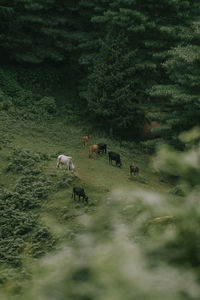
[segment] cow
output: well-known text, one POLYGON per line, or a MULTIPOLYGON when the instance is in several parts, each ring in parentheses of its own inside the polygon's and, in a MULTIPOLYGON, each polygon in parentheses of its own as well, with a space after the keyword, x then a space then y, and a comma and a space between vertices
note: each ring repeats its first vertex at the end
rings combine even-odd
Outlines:
POLYGON ((98 154, 100 154, 100 152, 107 154, 107 144, 103 143, 99 143, 97 144, 98 146, 98 154))
POLYGON ((91 145, 89 148, 89 158, 92 158, 93 153, 96 152, 94 153, 98 154, 98 145, 91 145))
POLYGON ((165 224, 170 223, 174 221, 174 217, 172 216, 162 216, 164 217, 159 217, 152 219, 154 220, 149 221, 149 224, 165 224))
POLYGON ((133 172, 135 176, 137 174, 138 176, 139 173, 139 169, 135 164, 131 164, 130 167, 130 174, 131 176, 133 172))
POLYGON ((92 136, 88 135, 84 136, 83 137, 83 147, 85 147, 88 141, 88 140, 92 138, 92 136))
POLYGON ((120 155, 117 153, 111 151, 108 153, 109 157, 109 165, 111 163, 112 165, 112 161, 115 160, 116 164, 116 167, 118 165, 121 169, 122 163, 121 162, 120 155))
POLYGON ((88 197, 85 193, 84 189, 80 187, 74 187, 72 193, 72 199, 73 197, 75 201, 76 195, 78 195, 79 199, 80 202, 80 197, 82 197, 84 201, 88 204, 88 197))
POLYGON ((75 167, 74 166, 73 162, 72 161, 72 157, 68 156, 61 154, 63 155, 59 155, 57 158, 57 163, 56 167, 59 168, 60 168, 60 164, 66 164, 67 170, 71 170, 73 171, 75 167))

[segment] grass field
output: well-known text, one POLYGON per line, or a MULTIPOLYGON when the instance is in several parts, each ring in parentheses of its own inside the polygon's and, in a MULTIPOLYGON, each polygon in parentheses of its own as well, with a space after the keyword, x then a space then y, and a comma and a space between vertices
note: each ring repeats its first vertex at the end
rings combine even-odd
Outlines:
POLYGON ((50 208, 56 211, 65 207, 73 209, 75 205, 71 197, 72 188, 64 186, 68 176, 71 176, 71 172, 65 172, 65 166, 60 169, 56 169, 56 162, 58 154, 72 155, 75 166, 75 170, 74 174, 77 178, 77 184, 85 188, 85 190, 89 197, 89 210, 97 209, 97 204, 105 200, 113 190, 121 190, 127 192, 132 192, 137 189, 142 189, 147 191, 164 192, 168 193, 170 187, 160 176, 152 165, 150 160, 145 154, 140 152, 137 148, 130 150, 120 145, 120 143, 112 139, 94 135, 85 148, 82 147, 82 135, 87 134, 81 125, 75 125, 71 123, 53 120, 42 122, 27 120, 19 120, 4 113, 1 116, 1 130, 2 128, 0 165, 1 169, 0 178, 1 185, 12 190, 20 174, 6 173, 5 170, 8 163, 8 157, 12 154, 12 149, 17 147, 37 153, 46 153, 51 158, 42 166, 44 174, 52 180, 54 184, 61 183, 61 188, 49 193, 48 199, 45 204, 47 210, 50 208), (103 154, 97 157, 94 153, 92 160, 88 158, 88 149, 90 144, 94 144, 100 142, 104 142, 108 144, 108 151, 114 151, 120 153, 122 161, 122 168, 117 168, 113 162, 113 166, 108 164, 108 156, 103 154), (132 162, 136 163, 140 170, 139 176, 129 176, 129 166, 132 162))
MULTIPOLYGON (((115 193, 119 193, 122 195, 133 194, 138 190, 142 190, 148 193, 154 192, 158 193, 167 194, 171 188, 168 183, 165 182, 152 165, 150 158, 140 151, 136 144, 132 149, 123 146, 122 142, 117 141, 98 135, 93 134, 92 139, 84 149, 82 146, 82 136, 86 134, 90 134, 88 125, 80 121, 78 125, 71 122, 55 119, 43 121, 31 120, 22 117, 19 119, 4 112, 0 114, 0 123, 1 129, 0 140, 1 144, 0 151, 0 187, 9 191, 13 191, 23 174, 18 171, 7 171, 14 149, 22 149, 19 151, 28 151, 31 155, 44 154, 49 158, 39 162, 37 166, 49 184, 48 194, 46 198, 41 200, 40 208, 34 208, 39 217, 39 222, 47 226, 57 241, 57 247, 66 241, 73 241, 74 236, 84 230, 85 230, 79 221, 81 216, 86 215, 95 215, 98 211, 101 204, 109 202, 111 198, 115 202, 115 193), (122 169, 108 164, 108 156, 103 154, 99 156, 94 155, 90 160, 88 157, 88 146, 94 143, 104 142, 108 144, 108 151, 111 150, 120 153, 122 161, 122 169), (57 156, 61 154, 72 156, 75 167, 74 173, 56 168, 57 156), (89 198, 89 205, 76 202, 71 197, 73 185, 78 185, 84 187, 85 191, 89 198), (129 166, 132 162, 136 163, 140 170, 139 176, 129 176, 129 166)), ((127 215, 127 221, 133 222, 131 217, 127 215)), ((8 288, 4 286, 6 293, 8 288)), ((10 288, 12 294, 14 288, 10 288)))
MULTIPOLYGON (((112 190, 119 189, 127 191, 133 191, 138 188, 146 190, 150 190, 158 192, 168 192, 170 187, 160 176, 152 165, 150 159, 137 148, 130 150, 122 146, 115 140, 95 135, 85 148, 82 147, 82 136, 88 132, 81 128, 81 124, 77 125, 59 122, 56 120, 41 122, 26 120, 18 120, 5 114, 1 114, 1 127, 2 131, 1 142, 1 152, 0 163, 1 171, 0 176, 1 184, 11 190, 19 175, 3 172, 8 163, 8 158, 11 153, 13 148, 19 147, 37 153, 46 153, 51 159, 43 165, 43 171, 49 178, 56 178, 55 181, 63 180, 65 173, 64 166, 60 169, 56 169, 56 159, 59 154, 72 155, 75 166, 75 170, 74 174, 79 178, 80 185, 85 188, 90 200, 89 202, 95 204, 105 199, 112 190), (122 161, 122 169, 108 164, 108 156, 104 155, 97 156, 94 154, 92 159, 88 159, 88 148, 90 144, 94 144, 100 142, 104 142, 108 144, 108 151, 114 151, 120 153, 122 161), (129 176, 129 166, 133 161, 140 169, 139 176, 129 176)), ((54 193, 50 193, 49 198, 50 205, 61 207, 72 202, 71 197, 71 189, 66 189, 62 188, 54 193)), ((67 177, 70 172, 66 172, 67 177)))

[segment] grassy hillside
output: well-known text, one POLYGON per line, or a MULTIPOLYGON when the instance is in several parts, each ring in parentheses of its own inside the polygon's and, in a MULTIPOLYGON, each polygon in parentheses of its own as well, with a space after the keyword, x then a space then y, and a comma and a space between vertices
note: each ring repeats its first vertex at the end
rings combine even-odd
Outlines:
POLYGON ((55 293, 55 299, 104 299, 100 289, 105 288, 107 299, 122 300, 124 292, 130 292, 134 282, 135 288, 127 299, 161 299, 165 294, 167 299, 198 299, 200 292, 197 287, 194 274, 199 270, 192 267, 199 262, 198 249, 199 236, 196 225, 199 219, 197 207, 199 170, 196 162, 193 166, 193 159, 198 158, 193 150, 182 154, 170 152, 162 157, 163 168, 169 167, 169 174, 174 173, 187 182, 182 192, 183 197, 178 196, 180 190, 164 179, 158 169, 156 163, 152 163, 152 158, 144 154, 135 142, 116 141, 98 133, 87 123, 79 117, 68 115, 64 118, 45 116, 44 120, 36 115, 26 114, 25 109, 16 110, 11 107, 8 111, 2 110, 0 114, 0 220, 1 224, 0 231, 1 244, 0 249, 0 260, 1 264, 0 275, 0 299, 10 299, 14 296, 22 299, 47 299, 55 293), (94 156, 88 159, 88 146, 100 142, 108 143, 108 149, 120 153, 122 160, 122 168, 109 165, 107 155, 94 156), (74 172, 56 168, 57 157, 60 153, 72 156, 75 167, 74 172), (89 198, 89 205, 76 202, 71 198, 72 188, 76 185, 83 186, 89 198), (154 217, 175 216, 176 224, 169 222, 169 226, 156 225, 160 220, 152 221, 154 217), (133 161, 140 169, 140 175, 130 177, 129 166, 133 161), (86 134, 92 134, 92 138, 86 148, 82 148, 82 136, 86 134), (162 289, 156 284, 159 277, 162 289), (57 285, 61 294, 57 295, 57 285), (142 286, 145 279, 146 289, 142 286), (193 186, 197 183, 197 191, 193 186), (184 296, 176 297, 177 293, 184 296), (183 166, 183 161, 188 161, 183 166), (30 281, 33 275, 34 281, 30 281), (188 297, 184 298, 188 292, 188 297))
MULTIPOLYGON (((94 134, 90 143, 106 142, 109 150, 115 151, 121 154, 123 164, 121 169, 117 167, 109 165, 108 160, 108 156, 104 155, 96 156, 95 153, 92 159, 88 159, 88 147, 82 148, 82 135, 90 133, 91 128, 81 120, 77 123, 66 120, 53 119, 44 121, 30 120, 21 112, 19 114, 2 111, 0 118, 1 133, 0 138, 1 142, 0 155, 0 171, 1 192, 4 191, 14 193, 19 190, 19 185, 23 178, 35 172, 38 179, 30 188, 33 189, 38 188, 38 181, 42 180, 42 186, 49 192, 43 197, 44 190, 39 198, 35 197, 39 204, 30 206, 39 219, 38 223, 42 226, 48 229, 53 238, 56 242, 52 248, 56 247, 65 240, 73 240, 74 235, 84 229, 79 225, 78 216, 85 214, 91 215, 98 211, 99 204, 109 201, 111 195, 115 190, 119 190, 124 193, 136 191, 138 188, 147 191, 154 191, 167 193, 170 188, 168 184, 164 183, 155 170, 149 164, 149 158, 139 151, 137 145, 132 144, 128 149, 127 144, 94 134), (75 166, 75 172, 65 172, 64 167, 61 169, 56 169, 56 162, 58 154, 64 154, 72 156, 75 166), (89 198, 89 206, 80 203, 74 202, 71 196, 73 185, 78 185, 83 186, 89 198), (140 174, 137 178, 129 175, 129 163, 134 162, 140 167, 140 174), (32 161, 34 161, 34 168, 32 171, 33 166, 32 161)), ((25 239, 22 243, 27 244, 19 246, 23 249, 18 256, 23 257, 38 257, 51 249, 50 237, 38 246, 43 248, 43 251, 35 251, 34 245, 27 246, 28 241, 25 239)), ((22 185, 20 195, 26 195, 26 188, 22 185)), ((3 287, 7 286, 6 282, 11 280, 6 276, 3 287)), ((20 284, 15 280, 14 286, 20 284)), ((4 260, 2 262, 7 266, 4 260)))
MULTIPOLYGON (((138 146, 131 145, 131 149, 126 148, 126 143, 120 143, 114 140, 94 134, 88 145, 84 149, 82 146, 82 136, 90 130, 84 123, 80 121, 78 125, 70 122, 55 119, 55 120, 36 121, 30 120, 20 120, 7 114, 2 112, 1 115, 1 126, 2 130, 1 135, 1 181, 2 185, 11 190, 20 174, 6 173, 5 170, 8 164, 8 157, 11 155, 13 148, 21 148, 36 153, 42 153, 49 156, 49 160, 44 163, 43 170, 44 174, 50 178, 54 178, 54 182, 62 181, 65 175, 68 177, 68 173, 64 172, 64 165, 62 170, 56 168, 56 159, 59 154, 63 154, 72 156, 76 167, 74 173, 78 178, 81 185, 85 187, 90 199, 90 203, 97 203, 105 198, 113 189, 132 190, 139 188, 147 190, 162 191, 168 191, 170 187, 164 182, 155 169, 150 164, 150 159, 140 151, 138 146), (104 155, 97 156, 94 154, 92 159, 88 159, 88 148, 90 144, 94 144, 100 142, 104 142, 108 144, 108 149, 120 153, 122 160, 122 169, 108 164, 108 156, 104 155), (135 162, 140 168, 140 173, 139 177, 129 176, 129 166, 131 162, 135 162)), ((71 190, 62 188, 55 193, 50 193, 49 198, 56 197, 63 201, 70 200, 71 190)), ((55 201, 58 206, 61 201, 55 201)))

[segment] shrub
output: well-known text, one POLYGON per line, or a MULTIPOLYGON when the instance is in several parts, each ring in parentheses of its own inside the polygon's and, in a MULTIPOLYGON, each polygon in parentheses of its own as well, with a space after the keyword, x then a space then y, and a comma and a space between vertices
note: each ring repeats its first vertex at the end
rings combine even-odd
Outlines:
POLYGON ((166 142, 162 139, 160 138, 156 138, 158 139, 149 140, 141 142, 140 141, 141 149, 145 152, 151 154, 153 154, 158 146, 162 145, 166 142))
POLYGON ((34 104, 36 109, 40 112, 43 113, 43 112, 50 113, 50 114, 55 113, 56 109, 56 105, 55 98, 51 97, 48 97, 46 96, 42 98, 34 104))
POLYGON ((14 267, 22 267, 24 255, 23 253, 29 243, 29 250, 26 256, 37 257, 45 253, 48 249, 52 249, 55 241, 49 231, 49 229, 38 223, 38 213, 32 209, 40 206, 48 194, 49 184, 42 172, 35 168, 44 160, 49 158, 41 153, 33 153, 30 151, 19 148, 15 148, 9 159, 10 163, 7 171, 11 172, 12 171, 17 172, 20 176, 12 192, 4 189, 0 190, 0 231, 0 259, 1 263, 5 263, 14 267))

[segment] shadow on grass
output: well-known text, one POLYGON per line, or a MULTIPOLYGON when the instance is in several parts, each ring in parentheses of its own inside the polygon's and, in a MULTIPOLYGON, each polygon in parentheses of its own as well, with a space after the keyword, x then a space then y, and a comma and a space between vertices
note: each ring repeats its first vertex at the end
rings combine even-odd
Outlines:
POLYGON ((148 181, 144 178, 140 176, 129 176, 129 179, 134 182, 138 182, 144 184, 148 184, 148 181))

